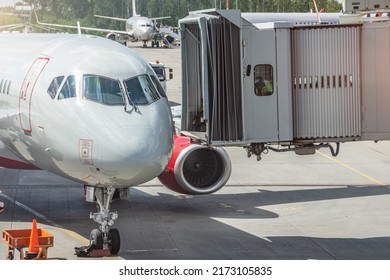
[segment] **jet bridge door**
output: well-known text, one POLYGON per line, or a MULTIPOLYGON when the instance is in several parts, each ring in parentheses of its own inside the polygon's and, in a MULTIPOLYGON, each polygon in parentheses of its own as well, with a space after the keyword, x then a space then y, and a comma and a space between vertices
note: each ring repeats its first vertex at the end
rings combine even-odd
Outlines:
POLYGON ((243 43, 244 47, 243 56, 244 56, 243 63, 245 74, 243 81, 244 90, 245 126, 246 140, 251 143, 258 142, 266 142, 278 140, 278 113, 277 109, 278 105, 277 89, 276 84, 276 33, 275 29, 269 29, 261 30, 248 28, 243 30, 243 43))

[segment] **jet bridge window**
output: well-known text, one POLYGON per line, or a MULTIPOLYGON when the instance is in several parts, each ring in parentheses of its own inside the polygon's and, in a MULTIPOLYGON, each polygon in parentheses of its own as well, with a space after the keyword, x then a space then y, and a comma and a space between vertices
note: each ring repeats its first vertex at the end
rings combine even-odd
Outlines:
POLYGON ((91 100, 104 104, 109 105, 124 105, 124 100, 122 92, 119 81, 114 79, 93 75, 84 75, 84 97, 91 100))
POLYGON ((159 99, 158 91, 155 85, 157 83, 153 83, 151 79, 148 75, 141 75, 124 81, 131 102, 137 105, 146 105, 151 103, 159 99))
POLYGON ((47 91, 51 98, 54 99, 57 93, 64 78, 64 76, 58 76, 60 77, 55 77, 51 83, 47 91))
POLYGON ((274 91, 273 88, 274 88, 273 81, 273 68, 272 66, 267 64, 262 64, 264 65, 256 65, 254 69, 254 83, 255 81, 254 88, 255 94, 258 96, 268 96, 272 95, 274 91))
POLYGON ((74 75, 70 75, 64 83, 62 87, 58 96, 59 101, 60 100, 63 99, 72 98, 77 96, 76 92, 77 92, 76 82, 76 78, 74 75))

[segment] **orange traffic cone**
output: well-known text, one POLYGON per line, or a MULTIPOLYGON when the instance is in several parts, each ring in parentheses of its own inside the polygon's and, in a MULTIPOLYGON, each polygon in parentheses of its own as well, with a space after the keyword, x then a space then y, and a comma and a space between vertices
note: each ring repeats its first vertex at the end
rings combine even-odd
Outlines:
POLYGON ((34 258, 38 255, 39 251, 38 244, 39 246, 38 236, 38 232, 37 228, 36 219, 33 219, 32 227, 30 237, 30 241, 28 250, 26 253, 26 258, 30 259, 34 258))

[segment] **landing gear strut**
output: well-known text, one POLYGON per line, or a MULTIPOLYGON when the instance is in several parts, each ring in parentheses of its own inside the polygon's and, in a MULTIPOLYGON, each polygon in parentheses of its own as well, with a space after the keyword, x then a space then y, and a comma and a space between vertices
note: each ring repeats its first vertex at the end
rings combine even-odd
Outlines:
POLYGON ((97 249, 108 249, 112 255, 116 255, 120 249, 120 238, 119 231, 115 228, 108 229, 113 226, 114 222, 118 217, 118 212, 110 212, 110 204, 116 189, 115 187, 107 187, 105 188, 95 188, 95 195, 99 212, 90 214, 90 218, 99 224, 99 229, 95 229, 91 231, 90 238, 90 243, 95 245, 97 249))

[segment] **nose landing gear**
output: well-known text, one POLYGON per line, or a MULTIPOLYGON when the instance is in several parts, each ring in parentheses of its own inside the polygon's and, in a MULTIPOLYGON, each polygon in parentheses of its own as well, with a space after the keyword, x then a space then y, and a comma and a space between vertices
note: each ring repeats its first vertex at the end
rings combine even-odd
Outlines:
POLYGON ((115 187, 109 187, 105 188, 95 188, 95 195, 99 212, 97 213, 90 214, 90 218, 99 224, 99 229, 93 229, 90 235, 90 240, 91 244, 95 244, 97 249, 108 249, 112 255, 116 255, 120 249, 120 238, 119 231, 114 228, 109 229, 109 227, 113 226, 115 221, 118 217, 118 212, 110 212, 110 205, 114 194, 116 189, 115 187))
POLYGON ((119 231, 115 228, 108 228, 114 225, 114 221, 118 218, 118 212, 110 212, 110 205, 116 189, 115 187, 109 186, 111 187, 94 188, 94 196, 96 199, 98 210, 99 212, 90 214, 90 218, 99 224, 99 229, 93 229, 90 234, 90 245, 82 247, 75 248, 77 256, 83 257, 92 256, 117 255, 120 249, 120 236, 119 231), (96 253, 98 251, 101 253, 96 253))

